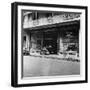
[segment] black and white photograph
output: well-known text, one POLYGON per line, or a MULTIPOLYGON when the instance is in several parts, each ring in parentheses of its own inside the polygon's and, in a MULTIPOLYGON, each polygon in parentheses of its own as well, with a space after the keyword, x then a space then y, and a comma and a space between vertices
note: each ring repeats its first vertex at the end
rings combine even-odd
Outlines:
POLYGON ((13 86, 22 85, 35 85, 37 82, 38 86, 40 83, 41 85, 45 83, 46 84, 54 83, 56 82, 57 84, 67 82, 65 83, 76 82, 80 82, 87 81, 86 78, 86 61, 87 58, 86 53, 86 42, 87 44, 86 37, 87 31, 86 24, 87 24, 86 20, 86 16, 87 12, 86 13, 87 8, 82 6, 83 7, 75 6, 69 6, 57 5, 57 8, 55 5, 51 5, 51 7, 48 5, 44 4, 38 5, 40 4, 30 4, 30 5, 26 3, 14 3, 13 8, 13 12, 15 16, 12 22, 16 25, 14 30, 12 31, 16 34, 14 41, 15 40, 16 49, 14 48, 16 55, 16 62, 14 58, 13 62, 15 62, 15 64, 13 68, 15 72, 12 77, 15 78, 16 82, 13 81, 13 86), (15 6, 18 7, 14 9, 15 6), (17 76, 14 75, 18 74, 17 75, 17 76))
POLYGON ((79 42, 80 24, 80 17, 81 13, 63 12, 52 12, 34 11, 29 11, 23 10, 22 13, 22 20, 23 18, 22 24, 23 22, 22 31, 22 37, 23 61, 23 73, 23 77, 27 77, 46 76, 51 76, 68 75, 80 75, 80 67, 79 48, 79 42))

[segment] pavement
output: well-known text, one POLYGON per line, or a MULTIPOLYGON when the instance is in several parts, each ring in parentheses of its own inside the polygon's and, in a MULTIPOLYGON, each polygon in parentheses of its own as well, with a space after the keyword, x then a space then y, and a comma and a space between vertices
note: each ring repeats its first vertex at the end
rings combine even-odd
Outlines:
POLYGON ((47 56, 42 55, 44 56, 23 56, 23 76, 26 77, 30 77, 45 76, 53 76, 68 75, 80 75, 80 62, 74 62, 71 60, 67 61, 69 60, 65 60, 58 58, 49 58, 51 57, 47 58, 45 57, 47 56))
POLYGON ((52 54, 48 55, 31 55, 29 56, 39 57, 43 58, 41 57, 46 58, 52 59, 63 60, 76 62, 74 61, 79 62, 80 62, 80 61, 79 57, 74 56, 76 55, 70 55, 72 56, 68 55, 70 56, 66 55, 67 56, 61 55, 56 55, 58 54, 54 55, 56 54, 52 54))

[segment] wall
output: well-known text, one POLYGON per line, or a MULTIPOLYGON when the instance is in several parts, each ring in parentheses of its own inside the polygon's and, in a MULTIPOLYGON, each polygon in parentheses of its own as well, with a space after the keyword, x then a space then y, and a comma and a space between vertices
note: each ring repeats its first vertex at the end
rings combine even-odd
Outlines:
MULTIPOLYGON (((80 14, 77 13, 65 13, 65 12, 64 13, 61 13, 59 14, 59 13, 57 13, 58 15, 56 15, 56 13, 53 12, 53 13, 50 13, 50 14, 53 14, 53 16, 49 16, 47 17, 44 15, 47 14, 47 12, 45 14, 43 14, 43 16, 41 16, 39 19, 36 19, 34 20, 32 18, 33 14, 35 15, 36 13, 35 14, 34 13, 31 13, 31 15, 30 14, 28 15, 28 14, 24 16, 23 28, 31 28, 31 27, 42 26, 42 25, 51 25, 51 24, 55 24, 56 23, 68 22, 68 19, 69 21, 71 20, 72 21, 76 19, 76 20, 79 20, 80 19, 80 14), (29 16, 30 15, 30 16, 29 16)), ((42 13, 39 16, 42 15, 42 13)), ((38 12, 39 13, 39 12, 38 12)))
MULTIPOLYGON (((11 2, 18 1, 18 0, 1 0, 0 5, 0 32, 1 30, 0 35, 0 90, 16 90, 14 89, 21 90, 25 90, 23 89, 28 90, 67 90, 65 89, 70 90, 90 90, 90 77, 89 78, 89 83, 87 84, 77 84, 61 85, 46 86, 30 87, 18 88, 14 88, 10 86, 11 76, 10 71, 11 73, 11 4, 10 6, 11 2)), ((45 3, 60 4, 78 5, 87 5, 89 8, 90 9, 90 0, 29 0, 31 1, 27 0, 19 0, 20 1, 34 2, 41 3, 45 3)), ((89 24, 88 38, 90 38, 90 26, 89 24)), ((90 53, 90 47, 87 48, 89 53, 90 53)), ((89 69, 88 72, 89 77, 90 75, 90 71, 89 69)), ((90 16, 90 10, 87 10, 89 11, 88 16, 90 16)), ((89 22, 90 24, 90 17, 88 17, 89 22)), ((90 64, 90 60, 89 61, 88 59, 88 64, 90 64)), ((90 41, 90 39, 88 45, 90 46, 90 41)), ((90 70, 90 65, 88 65, 88 67, 90 70)), ((90 59, 90 55, 89 54, 89 59, 90 59)))

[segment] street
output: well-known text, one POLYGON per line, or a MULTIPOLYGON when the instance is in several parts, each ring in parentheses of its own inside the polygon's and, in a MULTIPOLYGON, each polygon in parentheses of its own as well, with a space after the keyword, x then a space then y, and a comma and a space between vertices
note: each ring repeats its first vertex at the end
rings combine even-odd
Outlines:
POLYGON ((47 58, 41 57, 27 56, 23 56, 23 77, 27 77, 42 76, 55 76, 59 75, 57 76, 62 75, 79 75, 80 73, 80 62, 75 62, 62 60, 58 60, 54 58, 54 59, 47 58))

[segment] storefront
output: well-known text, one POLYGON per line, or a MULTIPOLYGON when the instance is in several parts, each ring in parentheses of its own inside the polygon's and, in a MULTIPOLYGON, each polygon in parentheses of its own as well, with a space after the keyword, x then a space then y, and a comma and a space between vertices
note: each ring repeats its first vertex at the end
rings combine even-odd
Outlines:
POLYGON ((61 54, 66 55, 68 53, 74 54, 77 55, 75 54, 79 55, 79 34, 80 24, 80 20, 77 20, 73 21, 67 22, 55 24, 42 26, 41 28, 41 26, 31 28, 24 29, 23 40, 23 50, 24 54, 28 53, 28 55, 40 55, 38 54, 43 55, 41 54, 50 55, 50 54, 63 55, 61 54))

